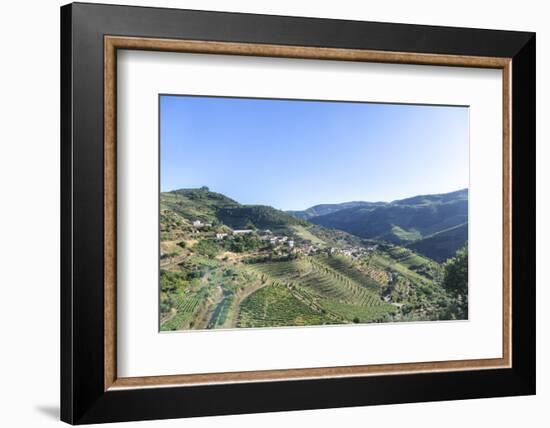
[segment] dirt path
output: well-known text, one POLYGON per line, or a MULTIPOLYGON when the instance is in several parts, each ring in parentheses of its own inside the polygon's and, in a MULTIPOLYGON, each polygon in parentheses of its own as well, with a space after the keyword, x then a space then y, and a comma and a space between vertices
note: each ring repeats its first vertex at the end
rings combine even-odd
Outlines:
POLYGON ((228 298, 229 299, 231 295, 229 291, 222 289, 222 297, 220 301, 215 305, 207 324, 207 329, 212 329, 216 327, 217 320, 228 298))
POLYGON ((162 325, 177 315, 177 311, 175 308, 171 308, 170 313, 164 316, 164 318, 161 318, 160 324, 162 325))
POLYGON ((189 256, 186 254, 182 254, 177 256, 171 257, 167 259, 161 259, 160 263, 160 267, 162 268, 171 267, 175 267, 185 259, 189 256))
POLYGON ((218 285, 215 289, 213 294, 209 300, 205 304, 203 308, 197 313, 196 318, 197 321, 195 323, 193 329, 207 329, 210 322, 213 314, 218 304, 222 301, 224 297, 222 289, 218 285))

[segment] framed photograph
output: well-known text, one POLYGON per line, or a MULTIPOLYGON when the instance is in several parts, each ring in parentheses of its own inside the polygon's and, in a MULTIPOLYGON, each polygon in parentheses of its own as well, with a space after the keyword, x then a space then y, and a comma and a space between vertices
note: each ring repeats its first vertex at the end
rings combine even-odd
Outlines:
POLYGON ((61 371, 61 420, 75 424, 535 394, 535 37, 533 33, 75 3, 61 8, 61 190, 62 194, 61 371))

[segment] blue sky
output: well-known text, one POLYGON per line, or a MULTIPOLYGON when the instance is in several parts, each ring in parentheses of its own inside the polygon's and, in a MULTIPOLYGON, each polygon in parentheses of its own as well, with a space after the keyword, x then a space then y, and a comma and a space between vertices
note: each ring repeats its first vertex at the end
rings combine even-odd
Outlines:
POLYGON ((458 107, 259 99, 175 96, 162 95, 160 101, 161 191, 207 186, 213 191, 222 193, 244 204, 265 204, 280 209, 304 209, 320 203, 335 203, 354 200, 389 201, 421 194, 442 193, 468 187, 469 159, 469 122, 468 107, 458 107))

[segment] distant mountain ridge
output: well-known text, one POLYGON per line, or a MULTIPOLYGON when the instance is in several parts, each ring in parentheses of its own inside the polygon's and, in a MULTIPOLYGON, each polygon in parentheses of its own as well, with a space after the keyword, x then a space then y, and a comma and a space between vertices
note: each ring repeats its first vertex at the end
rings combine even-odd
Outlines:
POLYGON ((403 199, 393 201, 389 204, 406 205, 418 205, 438 202, 443 203, 450 202, 458 200, 468 200, 468 189, 466 188, 455 191, 439 194, 433 194, 419 195, 403 199))
POLYGON ((306 218, 310 222, 326 227, 342 230, 362 238, 381 240, 407 246, 437 261, 443 261, 452 256, 468 239, 468 188, 442 194, 420 195, 387 203, 381 202, 365 202, 357 201, 340 204, 318 205, 303 211, 294 211, 288 212, 299 218, 306 218))
POLYGON ((301 218, 305 220, 323 215, 329 214, 345 209, 361 207, 369 207, 382 206, 388 204, 385 202, 372 202, 354 201, 349 202, 330 204, 321 204, 313 206, 305 210, 290 210, 286 212, 296 217, 301 218))

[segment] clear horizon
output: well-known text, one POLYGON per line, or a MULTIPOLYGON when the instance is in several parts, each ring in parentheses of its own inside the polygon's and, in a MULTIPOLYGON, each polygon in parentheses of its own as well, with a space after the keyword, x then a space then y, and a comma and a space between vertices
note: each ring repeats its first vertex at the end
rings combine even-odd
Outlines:
POLYGON ((468 188, 469 158, 469 113, 467 107, 361 103, 162 95, 160 99, 160 174, 161 192, 206 186, 243 204, 269 205, 282 210, 303 210, 319 204, 334 204, 353 201, 389 202, 419 195, 447 193, 468 188))
MULTIPOLYGON (((298 209, 279 209, 285 211, 304 211, 315 206, 322 205, 336 205, 345 203, 356 202, 369 202, 374 203, 378 202, 385 203, 389 203, 403 199, 407 199, 419 196, 445 194, 452 193, 464 190, 469 190, 469 187, 452 190, 447 192, 429 193, 416 194, 402 197, 398 199, 386 200, 349 200, 333 202, 320 202, 307 207, 302 208, 298 209)), ((232 199, 239 203, 241 202, 229 194, 220 192, 215 189, 208 187, 210 192, 219 193, 232 199)), ((200 187, 182 188, 178 188, 167 190, 162 190, 163 193, 167 193, 179 190, 187 189, 197 190, 204 186, 198 186, 200 187)), ((240 203, 243 205, 269 205, 261 202, 257 202, 255 203, 246 203, 248 204, 240 203)))

